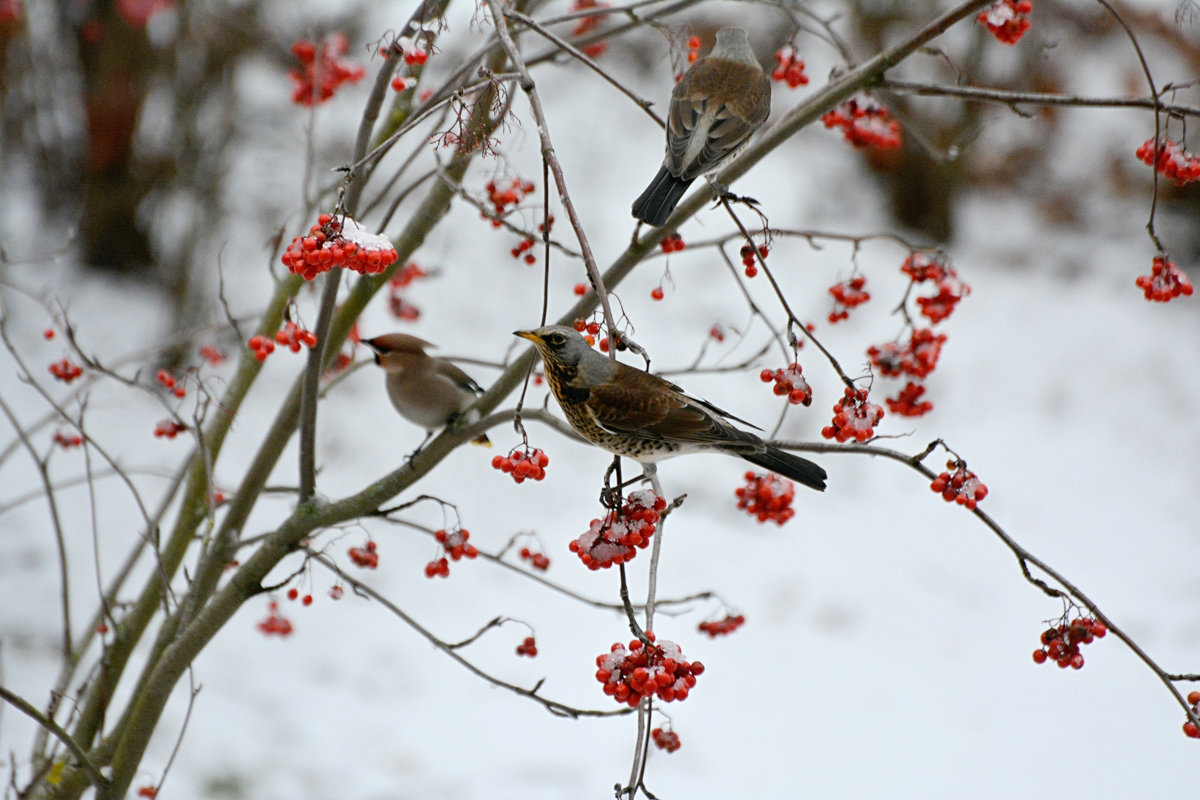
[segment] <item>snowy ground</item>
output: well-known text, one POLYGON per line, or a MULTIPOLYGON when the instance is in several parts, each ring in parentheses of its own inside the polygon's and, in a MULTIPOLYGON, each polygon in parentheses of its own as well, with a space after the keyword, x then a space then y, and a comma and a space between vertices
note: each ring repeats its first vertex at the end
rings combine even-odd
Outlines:
MULTIPOLYGON (((749 620, 733 637, 710 641, 694 627, 720 610, 704 603, 655 627, 708 667, 690 699, 667 707, 683 748, 650 756, 647 785, 660 797, 1008 798, 1032 793, 1102 798, 1190 795, 1196 745, 1181 735, 1182 712, 1152 673, 1112 636, 1083 650, 1088 664, 1079 672, 1032 664, 1041 627, 1062 608, 1025 583, 1011 554, 976 519, 932 495, 922 477, 892 462, 832 454, 819 457, 830 473, 828 493, 797 495, 797 517, 784 527, 761 526, 733 508, 743 464, 713 455, 672 462, 660 469, 668 493, 689 498, 666 525, 659 597, 714 590, 749 620)), ((992 490, 983 506, 1011 535, 1068 576, 1169 671, 1194 672, 1200 662, 1200 537, 1186 499, 1200 480, 1200 325, 1195 298, 1151 306, 1132 283, 1154 255, 1142 229, 1149 200, 1090 202, 1077 226, 1052 223, 1021 196, 975 193, 964 198, 951 256, 973 291, 943 328, 950 338, 929 387, 937 410, 919 421, 885 418, 886 445, 914 453, 939 435, 963 454, 992 490)), ((317 598, 310 609, 279 599, 296 632, 285 640, 258 632, 268 600, 253 600, 198 658, 193 676, 199 691, 164 798, 602 798, 628 776, 634 718, 569 721, 470 675, 375 603, 351 596, 330 602, 331 576, 315 569, 300 586, 317 598)), ((629 635, 621 617, 576 602, 484 561, 454 564, 448 581, 422 577, 435 544, 404 529, 372 525, 323 534, 338 559, 370 531, 379 543, 380 569, 361 577, 448 642, 466 638, 498 613, 533 625, 540 653, 533 661, 513 655, 527 629, 511 622, 463 652, 498 676, 578 707, 614 708, 593 677, 595 656, 629 635)), ((547 577, 593 599, 616 599, 616 575, 586 571, 565 548, 599 512, 595 497, 607 457, 531 424, 532 441, 553 458, 545 482, 516 485, 489 467, 492 452, 464 447, 417 488, 455 503, 477 546, 495 552, 518 531, 535 531, 553 561, 547 577)), ((537 321, 541 275, 507 256, 516 237, 489 229, 466 207, 417 256, 440 273, 411 291, 424 316, 406 329, 441 344, 446 353, 502 361, 514 330, 537 321)), ((38 704, 55 671, 59 611, 57 563, 43 503, 34 500, 0 515, 0 680, 38 704)), ((741 180, 737 188, 762 200, 776 223, 860 234, 888 228, 856 154, 832 134, 812 127, 741 180)), ((630 235, 627 206, 657 165, 662 139, 640 112, 593 89, 612 126, 633 132, 619 169, 595 168, 612 141, 581 108, 550 108, 551 132, 601 262, 618 254, 630 235)), ((645 266, 619 290, 640 341, 664 370, 690 362, 712 322, 745 323, 724 267, 708 252, 672 255, 666 301, 650 301, 663 260, 645 266)), ((394 469, 422 434, 391 414, 377 374, 363 369, 330 394, 319 418, 320 491, 338 498, 394 469)), ((10 269, 5 280, 62 301, 86 346, 110 360, 152 346, 165 325, 150 293, 101 282, 60 259, 10 269)), ((88 423, 130 467, 172 468, 187 444, 153 440, 154 405, 99 385, 90 393, 88 423)), ((902 290, 899 250, 869 245, 858 260, 876 298, 838 328, 821 327, 849 372, 859 370, 865 345, 892 337, 900 324, 886 313, 902 290)), ((827 286, 849 275, 848 249, 781 242, 771 257, 802 314, 824 318, 827 286)), ((233 485, 301 359, 277 351, 254 392, 216 472, 233 485)), ((778 402, 756 376, 758 366, 741 374, 676 378, 693 392, 767 428, 778 418, 778 402)), ((1065 112, 1063 178, 1114 147, 1130 154, 1147 134, 1124 115, 1108 136, 1095 136, 1099 111, 1065 112)), ((75 620, 90 613, 95 583, 88 493, 81 487, 60 495, 71 550, 75 620)), ((254 311, 268 292, 262 230, 248 230, 221 257, 237 313, 254 311)), ((108 480, 98 498, 100 571, 109 574, 129 547, 140 518, 119 483, 108 480)), ((11 332, 38 379, 63 348, 40 337, 50 320, 37 304, 6 287, 11 332)), ((805 350, 817 401, 787 417, 780 437, 817 440, 838 390, 830 372, 805 350)), ((184 721, 187 687, 180 685, 144 764, 144 784, 156 781, 184 721)), ((45 411, 5 355, 3 398, 27 425, 45 411)), ((540 181, 535 131, 531 123, 511 131, 511 169, 540 181)), ((6 707, 0 713, 0 751, 24 757, 33 731, 28 720, 6 707)), ((38 488, 28 462, 17 456, 0 465, 1 503, 38 488)), ((552 278, 551 314, 567 305, 579 270, 561 259, 552 278)), ((689 242, 726 232, 728 223, 709 211, 680 231, 689 242)), ((262 502, 247 533, 266 531, 289 510, 289 499, 262 502)), ((366 336, 399 327, 379 299, 360 324, 366 336)), ((83 455, 56 454, 51 467, 59 479, 83 473, 83 455)), ((562 97, 580 76, 543 72, 543 92, 562 97)), ((0 211, 19 225, 33 224, 28 211, 5 196, 0 211)), ((272 482, 294 484, 295 454, 289 451, 272 482)), ((509 430, 494 431, 498 451, 519 443, 509 430)), ((777 114, 801 97, 776 88, 777 114)), ((723 357, 731 363, 754 351, 758 338, 723 357)), ((162 479, 138 476, 152 503, 162 479)), ((442 514, 428 507, 414 517, 439 527, 442 514)), ((647 558, 632 564, 640 597, 647 558)), ((479 187, 488 179, 491 162, 471 176, 479 187)), ((469 369, 485 386, 491 373, 478 365, 469 369)), ((361 92, 338 100, 348 115, 361 92)), ((762 280, 750 287, 767 303, 762 280)))

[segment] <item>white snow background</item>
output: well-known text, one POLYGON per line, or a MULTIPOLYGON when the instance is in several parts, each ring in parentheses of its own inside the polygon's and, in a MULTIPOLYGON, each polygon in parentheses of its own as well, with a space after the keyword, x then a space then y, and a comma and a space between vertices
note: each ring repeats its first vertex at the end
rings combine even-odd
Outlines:
MULTIPOLYGON (((1083 648, 1086 664, 1079 672, 1031 662, 1041 629, 1063 609, 1023 580, 1012 554, 969 513, 934 496, 923 477, 891 461, 832 454, 816 457, 830 472, 825 495, 797 490, 795 518, 782 528, 759 524, 734 508, 744 463, 713 455, 674 460, 659 469, 668 494, 689 496, 665 524, 659 598, 713 589, 748 622, 732 636, 710 641, 695 625, 724 611, 714 602, 656 620, 656 631, 708 667, 687 701, 665 706, 683 747, 673 755, 651 749, 646 784, 659 797, 962 798, 1195 796, 1198 744, 1181 735, 1182 712, 1157 678, 1112 636, 1083 648)), ((1151 305, 1133 284, 1155 254, 1145 232, 1150 180, 1132 152, 1154 129, 1147 113, 1062 109, 1054 174, 1029 177, 1030 192, 968 191, 957 203, 958 234, 947 250, 972 293, 940 328, 950 336, 927 387, 937 409, 919 420, 885 416, 882 445, 914 453, 939 435, 965 457, 991 490, 982 506, 1014 537, 1073 581, 1170 672, 1200 668, 1200 541, 1193 502, 1200 479, 1200 325, 1195 298, 1151 305), (1146 187, 1133 201, 1108 194, 1096 167, 1118 155, 1146 187), (1029 196, 1051 185, 1079 198, 1077 225, 1051 218, 1029 196)), ((628 777, 635 718, 566 720, 468 673, 377 604, 352 595, 331 602, 332 576, 316 568, 294 584, 317 599, 309 609, 275 595, 296 631, 286 639, 261 634, 268 598, 254 598, 197 658, 192 678, 200 690, 161 798, 607 798, 628 777)), ((346 548, 376 538, 380 569, 354 572, 448 642, 465 638, 498 614, 533 625, 540 654, 530 661, 513 652, 528 630, 511 622, 460 652, 493 674, 581 708, 616 708, 594 679, 594 657, 630 635, 621 616, 585 606, 482 559, 452 564, 449 580, 422 576, 437 547, 427 536, 370 522, 318 537, 349 571, 346 548)), ((531 422, 531 442, 551 455, 545 482, 516 485, 488 462, 520 441, 508 428, 493 429, 494 451, 462 447, 413 490, 454 502, 474 545, 494 553, 518 531, 535 531, 553 562, 547 577, 595 600, 617 600, 615 571, 588 572, 566 548, 599 512, 596 496, 609 457, 531 422)), ((415 259, 438 272, 407 294, 424 312, 416 324, 393 321, 381 296, 359 323, 364 336, 402 329, 438 343, 442 354, 501 361, 515 344, 510 332, 538 322, 542 272, 508 256, 517 240, 460 203, 415 259)), ((17 191, 0 194, 10 259, 3 288, 11 332, 35 379, 64 396, 44 367, 66 354, 61 339, 41 339, 51 319, 25 291, 62 303, 85 349, 111 364, 130 352, 151 352, 168 325, 154 292, 82 272, 17 191)), ((573 65, 536 71, 557 153, 601 264, 623 250, 633 228, 627 209, 661 160, 662 132, 617 93, 573 65)), ((291 91, 285 74, 259 67, 239 76, 262 135, 238 152, 226 247, 215 253, 235 314, 255 313, 271 290, 264 241, 281 222, 293 236, 311 225, 297 210, 308 113, 281 102, 291 91)), ((40 498, 0 515, 0 682, 40 706, 56 672, 61 615, 55 545, 40 498)), ((861 234, 893 229, 858 154, 837 135, 814 124, 739 180, 733 189, 760 199, 776 225, 861 234)), ((743 326, 749 315, 712 250, 685 251, 643 265, 616 291, 657 369, 689 364, 714 322, 743 326), (673 280, 660 304, 648 297, 668 263, 673 280)), ((778 239, 768 262, 850 374, 862 371, 865 346, 894 337, 901 323, 888 313, 903 290, 902 249, 871 243, 858 256, 874 299, 831 328, 827 286, 850 276, 849 247, 778 239)), ((424 434, 392 413, 375 368, 362 369, 331 392, 319 409, 318 491, 337 499, 394 470, 424 434)), ((107 576, 133 544, 142 519, 118 480, 100 481, 94 530, 85 486, 60 491, 77 624, 94 610, 93 536, 107 576)), ((189 445, 150 436, 163 411, 143 395, 97 383, 89 392, 87 428, 131 469, 173 469, 189 445)), ((280 349, 267 362, 215 470, 219 484, 232 489, 303 359, 280 349)), ((779 360, 776 352, 742 373, 675 376, 688 390, 770 430, 781 404, 756 373, 779 360)), ((1046 58, 1078 60, 1071 92, 1118 93, 1133 55, 1076 52, 1061 32, 1036 30, 1020 48, 1058 38, 1046 58)), ((524 95, 514 99, 522 124, 501 134, 506 162, 481 161, 467 178, 476 193, 493 174, 517 174, 542 186, 537 137, 524 95)), ((809 346, 800 355, 817 397, 811 408, 790 411, 778 436, 817 441, 841 389, 809 346)), ((313 114, 325 167, 339 164, 376 63, 365 80, 313 114)), ((154 784, 171 753, 188 708, 186 679, 164 714, 136 785, 154 784)), ((4 398, 27 426, 47 411, 4 353, 4 398)), ((0 710, 0 752, 23 764, 35 726, 11 707, 0 710)), ((40 488, 30 462, 18 455, 0 465, 0 503, 40 488)), ((666 60, 650 74, 601 60, 661 108, 670 87, 666 60)), ((556 255, 551 280, 551 317, 571 303, 581 265, 556 255)), ((1030 134, 1025 121, 1000 108, 988 110, 981 145, 1030 134)), ((263 499, 245 533, 265 533, 291 510, 289 494, 263 499)), ((478 39, 461 10, 431 70, 478 39)), ((695 242, 730 229, 722 212, 704 211, 680 233, 695 242)), ((709 349, 730 364, 751 355, 765 334, 759 325, 741 346, 709 349)), ((57 480, 84 474, 80 449, 51 459, 57 480)), ((774 119, 809 92, 774 84, 774 119)), ((270 483, 296 485, 294 441, 270 483)), ((643 597, 647 551, 631 564, 634 598, 643 597)), ((374 9, 379 30, 397 26, 408 10, 374 9)), ((134 473, 152 507, 165 480, 134 473)), ((830 56, 813 47, 809 72, 819 86, 830 56)), ((412 517, 439 528, 443 515, 430 503, 412 517)), ((304 294, 300 313, 315 323, 315 296, 304 294)), ((541 202, 529 198, 523 220, 532 228, 541 202)), ((660 37, 643 34, 656 59, 666 50, 660 37)), ((556 236, 570 242, 565 214, 557 211, 556 236)), ((765 280, 748 286, 770 308, 765 280)), ((540 407, 546 388, 534 387, 526 403, 540 407)), ((485 386, 494 370, 466 367, 485 386)))

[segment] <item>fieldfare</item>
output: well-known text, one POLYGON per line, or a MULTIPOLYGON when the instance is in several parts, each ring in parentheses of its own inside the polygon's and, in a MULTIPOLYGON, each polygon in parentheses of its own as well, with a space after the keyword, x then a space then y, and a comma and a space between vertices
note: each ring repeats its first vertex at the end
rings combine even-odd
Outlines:
POLYGON ((770 110, 770 81, 751 49, 746 30, 729 26, 718 31, 714 48, 706 57, 697 61, 675 85, 670 99, 666 133, 666 152, 663 164, 654 179, 632 206, 633 216, 650 225, 661 228, 690 184, 698 177, 715 171, 739 152, 767 118, 770 110))
MULTIPOLYGON (((428 355, 424 348, 435 346, 415 336, 393 332, 363 341, 373 350, 375 362, 385 370, 387 394, 399 414, 427 431, 426 441, 439 429, 457 419, 483 392, 482 388, 461 369, 449 361, 428 355)), ((474 441, 479 444, 490 444, 485 434, 474 441)))
POLYGON ((747 423, 707 402, 685 394, 680 387, 657 376, 613 360, 593 350, 579 333, 565 326, 549 326, 513 333, 534 343, 543 360, 545 376, 569 423, 584 439, 612 453, 646 464, 677 455, 706 451, 725 452, 820 491, 825 489, 826 471, 815 463, 771 446, 752 433, 734 427, 730 421, 747 423))

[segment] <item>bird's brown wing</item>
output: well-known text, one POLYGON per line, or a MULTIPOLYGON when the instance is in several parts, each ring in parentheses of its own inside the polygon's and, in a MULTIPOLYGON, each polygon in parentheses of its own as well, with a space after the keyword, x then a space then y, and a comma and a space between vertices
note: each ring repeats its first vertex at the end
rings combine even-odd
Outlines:
POLYGON ((770 83, 760 71, 747 65, 703 60, 687 73, 673 91, 669 107, 667 131, 667 166, 672 173, 686 180, 693 179, 708 172, 723 159, 740 148, 769 113, 770 83), (684 160, 693 133, 703 134, 705 138, 703 147, 694 160, 685 165, 684 160), (714 118, 707 131, 697 132, 696 128, 704 114, 715 105, 714 118))
POLYGON ((753 440, 757 437, 739 431, 728 424, 727 419, 743 421, 704 401, 688 396, 677 386, 659 377, 625 365, 620 365, 613 380, 591 386, 586 405, 595 420, 602 427, 615 433, 634 433, 646 437, 700 444, 741 439, 740 433, 753 440))
POLYGON ((436 368, 438 373, 448 378, 461 387, 479 394, 483 393, 482 387, 461 369, 452 363, 443 359, 438 359, 436 368))

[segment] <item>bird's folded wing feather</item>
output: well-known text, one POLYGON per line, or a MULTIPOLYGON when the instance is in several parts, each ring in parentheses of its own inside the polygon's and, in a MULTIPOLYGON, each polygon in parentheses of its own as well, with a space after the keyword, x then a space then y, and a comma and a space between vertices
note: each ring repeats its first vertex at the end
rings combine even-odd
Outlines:
POLYGON ((456 365, 444 360, 439 360, 437 368, 438 373, 448 378, 461 387, 481 395, 484 391, 481 386, 456 365))

